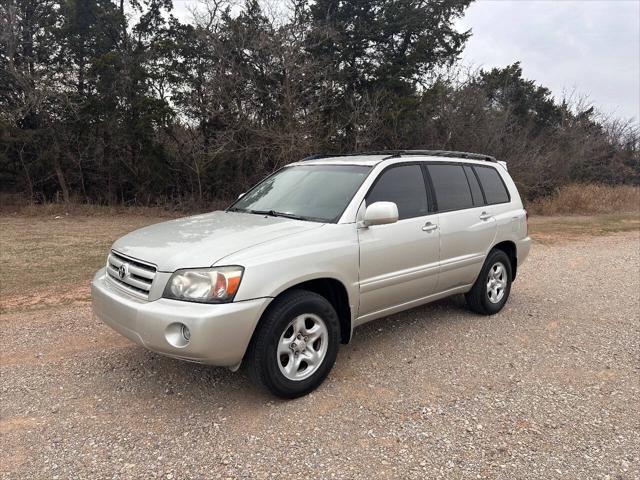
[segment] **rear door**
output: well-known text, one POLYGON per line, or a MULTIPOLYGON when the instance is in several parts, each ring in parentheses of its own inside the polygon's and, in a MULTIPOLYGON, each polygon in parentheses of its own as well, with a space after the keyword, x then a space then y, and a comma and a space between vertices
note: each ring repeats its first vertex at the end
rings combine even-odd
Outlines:
POLYGON ((392 224, 359 228, 358 233, 360 248, 360 292, 359 323, 389 313, 411 302, 417 301, 434 293, 436 288, 439 256, 439 243, 438 216, 430 207, 423 169, 420 163, 400 163, 386 168, 379 176, 367 195, 365 201, 367 205, 380 201, 390 201, 397 205, 399 213, 399 221, 392 224))
POLYGON ((498 171, 503 167, 487 165, 474 165, 473 169, 476 174, 483 191, 486 205, 485 209, 495 220, 497 227, 497 236, 502 239, 512 236, 513 232, 518 230, 523 221, 522 216, 517 213, 514 214, 514 207, 508 190, 502 177, 498 171))
POLYGON ((480 271, 486 255, 496 236, 496 222, 486 203, 476 175, 472 168, 461 163, 429 162, 427 168, 440 222, 440 262, 438 291, 442 292, 473 283, 480 271))

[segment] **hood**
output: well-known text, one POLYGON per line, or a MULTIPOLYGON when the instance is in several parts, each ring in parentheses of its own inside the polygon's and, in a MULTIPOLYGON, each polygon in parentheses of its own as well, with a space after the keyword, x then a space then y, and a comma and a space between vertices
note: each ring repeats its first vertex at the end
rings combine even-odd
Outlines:
POLYGON ((170 272, 183 268, 209 267, 222 258, 251 246, 264 243, 274 239, 321 227, 324 224, 284 218, 234 212, 217 211, 211 213, 178 219, 149 226, 132 232, 120 238, 111 247, 118 252, 143 261, 155 264, 159 271, 170 272))

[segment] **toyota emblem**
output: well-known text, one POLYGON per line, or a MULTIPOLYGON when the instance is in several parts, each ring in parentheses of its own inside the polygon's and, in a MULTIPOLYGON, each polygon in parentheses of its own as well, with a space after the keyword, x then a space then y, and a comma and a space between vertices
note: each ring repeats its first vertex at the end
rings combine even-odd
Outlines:
POLYGON ((126 277, 128 273, 128 269, 127 264, 122 263, 118 269, 118 275, 121 280, 125 278, 126 277))

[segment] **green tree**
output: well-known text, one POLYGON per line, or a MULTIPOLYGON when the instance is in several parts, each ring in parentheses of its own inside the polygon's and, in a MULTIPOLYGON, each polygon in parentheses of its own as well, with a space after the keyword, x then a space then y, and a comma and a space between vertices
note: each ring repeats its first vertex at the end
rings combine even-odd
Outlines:
POLYGON ((493 107, 511 111, 520 122, 532 122, 537 127, 538 131, 542 129, 558 127, 563 118, 562 109, 555 103, 550 90, 542 86, 537 85, 534 81, 523 78, 520 62, 517 62, 504 68, 495 68, 489 71, 481 71, 476 84, 482 91, 493 107))
MULTIPOLYGON (((469 32, 458 32, 453 23, 461 15, 472 0, 319 0, 315 2, 298 2, 301 19, 309 24, 307 49, 327 72, 327 82, 333 84, 335 103, 327 105, 325 113, 328 124, 339 122, 344 148, 352 149, 358 126, 354 120, 354 112, 359 104, 382 94, 386 97, 386 107, 394 112, 405 112, 413 107, 417 89, 436 68, 452 64, 457 58, 470 34, 469 32)), ((396 114, 383 122, 388 126, 399 122, 396 114)))

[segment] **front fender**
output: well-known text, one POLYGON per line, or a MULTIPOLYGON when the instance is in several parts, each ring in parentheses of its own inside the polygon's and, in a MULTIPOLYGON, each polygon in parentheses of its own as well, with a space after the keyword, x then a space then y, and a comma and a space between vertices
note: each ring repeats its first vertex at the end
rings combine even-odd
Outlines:
POLYGON ((222 259, 218 263, 241 265, 246 269, 235 299, 239 301, 267 297, 276 297, 286 290, 306 281, 324 278, 339 280, 346 289, 352 314, 352 321, 357 315, 359 300, 358 280, 359 258, 359 247, 355 224, 327 224, 321 228, 291 236, 285 239, 279 239, 251 247, 222 259))

